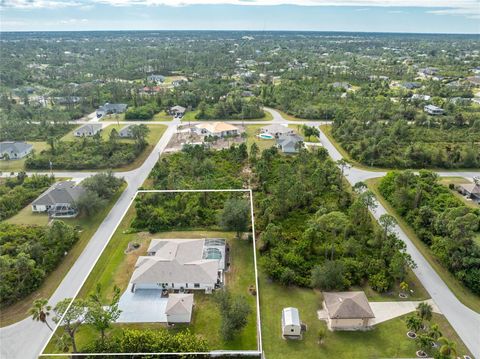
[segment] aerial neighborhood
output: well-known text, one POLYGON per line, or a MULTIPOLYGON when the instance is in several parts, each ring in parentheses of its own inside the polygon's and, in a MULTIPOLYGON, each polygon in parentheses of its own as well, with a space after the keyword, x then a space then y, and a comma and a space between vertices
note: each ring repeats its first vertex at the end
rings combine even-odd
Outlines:
MULTIPOLYGON (((466 359, 480 357, 480 83, 480 39, 475 35, 269 31, 144 31, 2 32, 0 59, 0 358, 20 359, 51 355, 77 357, 128 356, 250 358, 405 358, 466 359)), ((104 2, 113 19, 132 4, 113 7, 104 2)), ((171 5, 145 6, 144 16, 171 5)), ((192 5, 175 8, 180 14, 192 5)))

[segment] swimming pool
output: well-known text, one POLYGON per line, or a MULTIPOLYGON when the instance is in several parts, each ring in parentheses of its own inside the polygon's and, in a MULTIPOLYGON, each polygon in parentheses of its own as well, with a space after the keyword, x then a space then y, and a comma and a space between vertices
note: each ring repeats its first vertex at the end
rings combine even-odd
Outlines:
POLYGON ((259 134, 258 137, 264 139, 273 139, 274 137, 270 134, 262 133, 264 134, 259 134))

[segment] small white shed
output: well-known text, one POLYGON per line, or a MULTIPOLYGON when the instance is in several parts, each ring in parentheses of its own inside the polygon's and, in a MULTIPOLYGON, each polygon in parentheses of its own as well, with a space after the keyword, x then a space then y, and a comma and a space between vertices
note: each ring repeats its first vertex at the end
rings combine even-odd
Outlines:
POLYGON ((282 335, 285 337, 297 337, 295 338, 301 337, 301 324, 298 309, 293 307, 289 307, 282 310, 282 335))

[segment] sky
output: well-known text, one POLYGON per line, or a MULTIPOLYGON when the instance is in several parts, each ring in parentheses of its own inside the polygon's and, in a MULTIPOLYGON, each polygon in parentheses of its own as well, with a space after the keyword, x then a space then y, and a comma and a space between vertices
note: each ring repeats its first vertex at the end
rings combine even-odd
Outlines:
POLYGON ((339 31, 368 32, 447 33, 461 33, 480 34, 480 0, 182 0, 178 1, 172 0, 0 0, 0 31, 70 31, 93 30, 248 30, 339 31))

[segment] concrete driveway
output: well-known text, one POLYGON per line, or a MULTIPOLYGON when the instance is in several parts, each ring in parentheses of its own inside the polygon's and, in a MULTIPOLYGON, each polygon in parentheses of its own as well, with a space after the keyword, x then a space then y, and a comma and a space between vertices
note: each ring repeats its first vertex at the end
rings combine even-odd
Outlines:
MULTIPOLYGON (((377 324, 415 311, 419 303, 423 301, 397 301, 395 302, 369 302, 371 308, 375 316, 371 321, 372 324, 377 324)), ((433 312, 441 314, 440 310, 432 300, 425 301, 432 306, 433 312)))
POLYGON ((119 308, 122 312, 117 322, 122 323, 160 322, 167 322, 167 319, 165 311, 167 304, 168 298, 161 298, 161 290, 138 290, 134 293, 131 292, 131 283, 126 291, 122 295, 119 301, 119 308))

